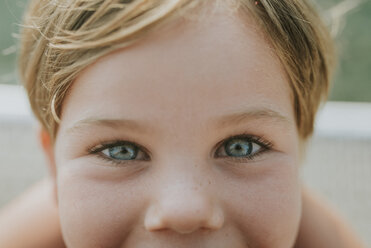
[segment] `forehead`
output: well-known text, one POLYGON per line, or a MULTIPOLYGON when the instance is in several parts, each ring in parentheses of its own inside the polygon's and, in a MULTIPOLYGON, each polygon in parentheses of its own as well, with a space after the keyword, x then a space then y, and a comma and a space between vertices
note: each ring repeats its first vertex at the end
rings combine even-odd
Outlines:
POLYGON ((62 123, 75 122, 84 118, 98 117, 111 118, 125 118, 149 121, 154 125, 165 122, 177 127, 186 126, 194 121, 218 116, 222 112, 228 113, 250 109, 270 109, 293 121, 293 113, 289 86, 280 63, 273 50, 264 38, 254 21, 248 17, 241 18, 240 14, 223 8, 203 12, 202 17, 196 20, 182 19, 153 32, 132 46, 114 52, 100 59, 85 69, 75 81, 65 100, 62 110, 62 123))

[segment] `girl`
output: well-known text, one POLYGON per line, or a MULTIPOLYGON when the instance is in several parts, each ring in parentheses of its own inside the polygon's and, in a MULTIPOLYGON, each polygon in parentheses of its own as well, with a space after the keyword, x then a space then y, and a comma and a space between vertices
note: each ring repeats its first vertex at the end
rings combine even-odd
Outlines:
MULTIPOLYGON (((361 247, 350 232, 306 193, 302 191, 299 175, 300 163, 304 155, 304 147, 313 130, 314 117, 320 103, 326 98, 333 62, 333 53, 331 39, 316 13, 307 1, 247 0, 212 1, 168 0, 115 0, 80 0, 58 1, 32 0, 26 15, 21 39, 20 64, 21 78, 27 90, 34 113, 42 124, 41 138, 51 173, 51 182, 57 204, 63 243, 57 228, 48 233, 29 231, 35 237, 53 237, 48 246, 65 245, 69 247, 279 247, 361 247), (319 218, 328 228, 320 230, 319 218)), ((45 211, 49 205, 41 205, 45 211)))

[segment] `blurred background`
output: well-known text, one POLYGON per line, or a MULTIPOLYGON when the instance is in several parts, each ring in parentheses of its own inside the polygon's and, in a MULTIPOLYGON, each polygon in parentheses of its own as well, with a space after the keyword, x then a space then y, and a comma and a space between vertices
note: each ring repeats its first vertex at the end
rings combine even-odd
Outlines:
MULTIPOLYGON (((322 12, 324 17, 332 28, 338 44, 339 61, 330 100, 341 101, 352 101, 371 102, 371 0, 365 0, 361 1, 355 0, 346 1, 340 0, 315 0, 318 7, 322 12), (335 19, 335 21, 330 21, 330 19, 335 19)), ((17 35, 21 16, 25 6, 26 0, 0 0, 0 84, 16 84, 18 81, 15 71, 16 33, 17 35)))
MULTIPOLYGON (((324 18, 331 28, 333 34, 336 38, 339 62, 337 68, 330 97, 331 101, 322 109, 319 115, 314 136, 309 145, 307 158, 303 166, 302 175, 304 183, 321 195, 343 215, 368 246, 371 247, 371 69, 371 0, 316 0, 315 4, 322 13, 324 18)), ((36 138, 37 123, 30 113, 26 96, 20 86, 16 86, 18 82, 16 67, 17 35, 22 13, 25 7, 26 0, 0 0, 0 208, 31 185, 47 175, 45 163, 36 138)))

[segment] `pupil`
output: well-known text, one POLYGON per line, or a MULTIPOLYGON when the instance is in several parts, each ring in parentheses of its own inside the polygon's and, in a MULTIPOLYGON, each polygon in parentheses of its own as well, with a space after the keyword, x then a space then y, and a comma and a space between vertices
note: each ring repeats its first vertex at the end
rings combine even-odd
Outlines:
POLYGON ((235 156, 239 157, 248 156, 251 154, 252 150, 252 143, 244 140, 238 139, 233 139, 226 144, 226 151, 227 155, 231 156, 235 156))
POLYGON ((122 146, 111 148, 110 153, 110 154, 114 159, 123 160, 130 160, 135 158, 136 156, 136 151, 135 147, 127 147, 128 145, 126 146, 122 146))

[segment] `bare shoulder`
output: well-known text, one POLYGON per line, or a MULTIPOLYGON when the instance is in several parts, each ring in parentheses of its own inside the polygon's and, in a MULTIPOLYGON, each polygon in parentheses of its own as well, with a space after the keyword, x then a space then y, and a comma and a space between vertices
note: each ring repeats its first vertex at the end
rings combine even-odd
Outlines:
POLYGON ((365 247, 346 221, 342 218, 340 214, 334 209, 322 198, 306 188, 303 191, 303 196, 302 217, 297 240, 295 247, 306 248, 313 248, 311 247, 322 248, 334 247, 341 248, 363 248, 365 247))
POLYGON ((52 184, 50 179, 46 178, 37 183, 32 186, 17 198, 0 210, 0 247, 17 248, 25 247, 26 243, 28 248, 61 248, 65 247, 61 234, 57 207, 54 198, 52 184))

